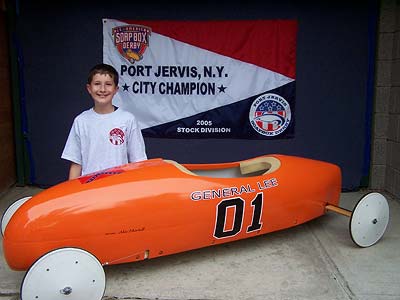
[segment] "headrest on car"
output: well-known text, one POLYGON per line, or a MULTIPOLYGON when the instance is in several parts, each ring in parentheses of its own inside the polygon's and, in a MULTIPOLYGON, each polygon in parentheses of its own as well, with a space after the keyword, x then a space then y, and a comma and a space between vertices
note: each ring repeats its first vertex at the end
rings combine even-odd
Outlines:
POLYGON ((262 174, 272 173, 273 172, 279 168, 281 164, 280 160, 274 157, 260 157, 248 160, 247 160, 240 163, 240 168, 242 175, 249 174, 258 172, 262 172, 262 174))
POLYGON ((164 161, 171 164, 175 166, 180 170, 185 173, 189 174, 190 175, 196 175, 194 176, 198 175, 196 174, 193 172, 192 172, 182 165, 175 161, 171 160, 169 160, 165 159, 164 161))

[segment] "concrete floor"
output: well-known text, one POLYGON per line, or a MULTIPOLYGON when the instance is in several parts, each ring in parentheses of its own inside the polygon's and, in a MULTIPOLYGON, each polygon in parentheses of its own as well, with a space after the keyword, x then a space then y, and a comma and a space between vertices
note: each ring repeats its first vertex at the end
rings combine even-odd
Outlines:
MULTIPOLYGON (((351 240, 348 229, 349 218, 332 212, 308 223, 282 231, 232 243, 192 251, 146 261, 105 267, 107 282, 107 287, 104 299, 221 299, 310 300, 352 299, 369 300, 400 300, 400 201, 385 195, 388 199, 390 208, 390 221, 386 233, 380 242, 370 248, 359 248, 351 240)), ((0 253, 0 300, 17 300, 24 273, 10 270, 4 260, 1 246, 0 253)), ((39 192, 39 188, 25 187, 12 189, 0 197, 0 212, 4 211, 9 204, 17 199, 39 192)), ((341 194, 341 206, 351 210, 357 202, 367 191, 341 194)))

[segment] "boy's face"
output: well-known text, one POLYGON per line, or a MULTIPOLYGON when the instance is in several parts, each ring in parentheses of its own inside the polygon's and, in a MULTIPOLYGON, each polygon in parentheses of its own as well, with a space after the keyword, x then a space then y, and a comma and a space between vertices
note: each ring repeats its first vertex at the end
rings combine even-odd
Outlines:
POLYGON ((87 84, 87 90, 93 99, 95 103, 95 107, 107 107, 112 106, 112 100, 114 96, 118 90, 118 86, 116 86, 113 79, 110 75, 106 74, 95 74, 90 84, 87 84))

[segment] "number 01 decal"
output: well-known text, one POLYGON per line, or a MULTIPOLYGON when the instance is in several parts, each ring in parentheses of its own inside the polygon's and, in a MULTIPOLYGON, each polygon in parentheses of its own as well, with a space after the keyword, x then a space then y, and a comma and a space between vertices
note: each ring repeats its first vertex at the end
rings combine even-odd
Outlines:
MULTIPOLYGON (((242 198, 239 197, 222 200, 217 206, 216 219, 214 234, 214 237, 219 238, 224 238, 234 236, 241 232, 243 224, 243 220, 245 209, 245 202, 242 198), (227 217, 229 208, 234 210, 234 211, 232 224, 229 224, 231 228, 227 228, 227 217)), ((262 225, 261 219, 262 215, 263 199, 263 192, 257 194, 255 198, 251 202, 253 209, 252 220, 251 224, 247 227, 246 232, 249 233, 261 229, 262 225)))

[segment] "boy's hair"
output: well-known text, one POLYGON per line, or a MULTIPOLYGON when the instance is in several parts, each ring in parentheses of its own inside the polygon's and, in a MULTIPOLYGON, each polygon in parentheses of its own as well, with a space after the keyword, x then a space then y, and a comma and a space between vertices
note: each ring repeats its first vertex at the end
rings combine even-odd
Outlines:
POLYGON ((110 65, 106 64, 99 64, 95 66, 89 71, 87 83, 89 84, 92 82, 93 78, 96 74, 106 74, 110 76, 113 80, 116 86, 118 86, 119 81, 119 77, 118 73, 115 68, 110 65))

